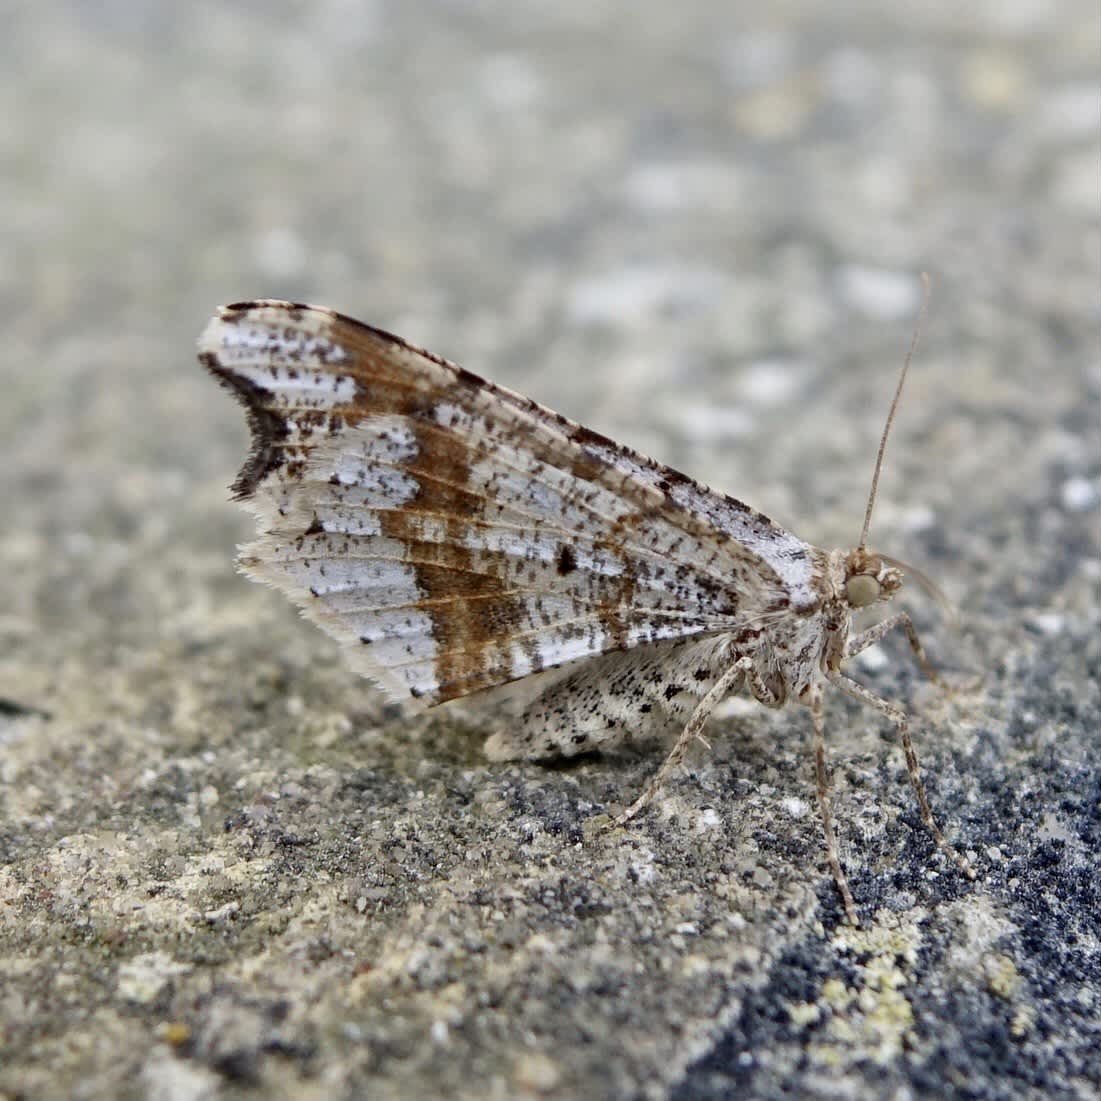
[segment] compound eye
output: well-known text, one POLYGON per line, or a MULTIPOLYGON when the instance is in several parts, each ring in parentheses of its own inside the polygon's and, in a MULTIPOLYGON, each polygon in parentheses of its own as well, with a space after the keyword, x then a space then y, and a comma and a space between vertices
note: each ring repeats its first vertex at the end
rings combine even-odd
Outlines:
POLYGON ((857 574, 846 580, 846 594, 848 602, 854 609, 869 606, 881 598, 881 587, 876 578, 867 574, 857 574))

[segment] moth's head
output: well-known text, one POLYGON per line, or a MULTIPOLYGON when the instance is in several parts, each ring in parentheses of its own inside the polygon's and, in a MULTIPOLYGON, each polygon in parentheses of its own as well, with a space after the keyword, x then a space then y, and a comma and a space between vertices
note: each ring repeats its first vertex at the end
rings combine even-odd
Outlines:
POLYGON ((901 586, 904 574, 898 565, 880 556, 859 548, 848 553, 845 560, 844 590, 845 600, 851 609, 860 609, 891 599, 901 586))

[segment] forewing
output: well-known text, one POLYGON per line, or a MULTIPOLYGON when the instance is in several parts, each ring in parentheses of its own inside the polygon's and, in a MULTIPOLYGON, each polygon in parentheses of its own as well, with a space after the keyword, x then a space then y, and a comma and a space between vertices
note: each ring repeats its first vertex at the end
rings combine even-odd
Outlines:
POLYGON ((438 703, 584 658, 666 640, 751 630, 764 616, 813 604, 811 549, 754 511, 527 400, 388 334, 321 308, 264 301, 223 307, 200 338, 200 360, 244 402, 252 431, 252 450, 234 486, 235 495, 258 516, 259 538, 241 550, 244 572, 279 589, 347 649, 352 666, 397 695, 438 703))

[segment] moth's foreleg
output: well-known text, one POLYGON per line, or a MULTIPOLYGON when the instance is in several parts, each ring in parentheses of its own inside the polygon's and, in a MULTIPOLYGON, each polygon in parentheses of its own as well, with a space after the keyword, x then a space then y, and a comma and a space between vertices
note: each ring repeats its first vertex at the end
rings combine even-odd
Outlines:
POLYGON ((827 670, 826 676, 833 685, 851 697, 874 708, 886 716, 898 729, 906 760, 908 775, 917 799, 922 821, 938 846, 970 879, 975 879, 975 872, 968 863, 947 840, 934 819, 920 774, 920 769, 909 731, 908 717, 903 711, 840 672, 827 670))
POLYGON ((932 666, 927 656, 911 619, 907 613, 903 612, 891 616, 847 640, 843 656, 850 659, 878 642, 890 632, 900 626, 904 629, 916 662, 926 677, 944 691, 950 691, 949 687, 932 666))
POLYGON ((838 849, 829 800, 829 783, 823 727, 822 694, 819 686, 815 685, 811 692, 810 703, 812 722, 816 778, 816 789, 826 846, 827 859, 837 887, 842 899, 847 918, 854 927, 859 927, 860 923, 856 912, 855 903, 840 863, 838 849))
POLYGON ((711 713, 720 701, 740 684, 753 667, 753 659, 747 656, 740 659, 725 671, 697 705, 680 735, 658 771, 642 793, 629 807, 614 819, 613 825, 620 827, 646 807, 663 784, 672 770, 683 758, 692 741, 698 736, 711 713))

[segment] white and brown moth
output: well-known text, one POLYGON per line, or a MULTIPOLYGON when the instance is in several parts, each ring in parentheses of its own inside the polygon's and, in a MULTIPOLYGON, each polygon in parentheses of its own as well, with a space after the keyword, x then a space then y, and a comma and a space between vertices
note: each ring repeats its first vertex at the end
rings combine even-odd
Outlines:
POLYGON ((753 509, 393 335, 320 307, 261 300, 222 307, 199 339, 200 361, 244 403, 253 447, 233 487, 234 496, 258 517, 258 539, 240 550, 244 573, 278 588, 344 647, 351 666, 395 696, 431 706, 551 670, 533 703, 486 742, 492 760, 568 756, 612 745, 639 732, 679 735, 652 783, 616 821, 626 822, 646 805, 724 696, 743 688, 770 708, 794 701, 810 709, 819 801, 829 864, 851 922, 857 923, 855 904, 840 865, 828 799, 822 711, 823 687, 832 685, 886 715, 898 729, 923 820, 942 850, 969 876, 972 872, 932 820, 903 711, 847 677, 842 664, 898 627, 905 631, 921 669, 935 679, 908 616, 901 612, 858 634, 850 634, 853 611, 893 598, 903 581, 900 563, 865 548, 884 445, 910 359, 906 361, 880 446, 861 539, 855 549, 823 551, 802 541, 753 509))

